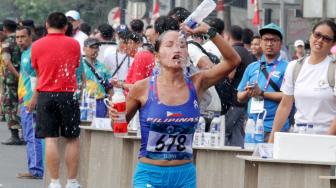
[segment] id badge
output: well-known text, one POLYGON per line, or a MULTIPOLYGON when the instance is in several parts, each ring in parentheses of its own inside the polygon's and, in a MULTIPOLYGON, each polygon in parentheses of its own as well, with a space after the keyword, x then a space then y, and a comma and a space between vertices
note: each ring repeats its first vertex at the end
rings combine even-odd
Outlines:
POLYGON ((250 113, 252 114, 257 113, 262 113, 264 110, 264 99, 261 97, 252 97, 251 105, 250 109, 250 113))

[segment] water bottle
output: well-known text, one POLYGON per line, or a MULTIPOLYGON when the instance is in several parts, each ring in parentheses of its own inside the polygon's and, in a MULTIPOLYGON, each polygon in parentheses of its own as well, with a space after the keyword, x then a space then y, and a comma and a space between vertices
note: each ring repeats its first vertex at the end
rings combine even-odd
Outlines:
POLYGON ((203 2, 197 7, 195 11, 193 11, 185 21, 185 22, 188 26, 189 27, 193 29, 194 28, 195 28, 198 23, 202 22, 202 20, 208 16, 216 7, 217 6, 215 2, 212 0, 203 0, 203 2))
POLYGON ((264 126, 263 119, 257 119, 256 123, 255 138, 255 143, 264 143, 264 126))
POLYGON ((126 112, 126 98, 124 94, 123 95, 123 90, 117 89, 116 89, 112 97, 112 102, 113 108, 115 108, 118 112, 118 118, 113 120, 113 127, 114 135, 117 136, 125 136, 127 133, 127 129, 126 112))
POLYGON ((210 125, 210 131, 211 135, 210 146, 213 147, 217 147, 219 146, 220 130, 220 118, 216 117, 214 117, 210 125))
POLYGON ((87 115, 88 110, 87 95, 85 89, 83 92, 80 108, 80 114, 81 112, 80 117, 81 121, 87 121, 88 119, 88 113, 87 115))
POLYGON ((205 121, 203 117, 200 117, 198 122, 196 128, 194 135, 193 145, 197 147, 198 146, 202 146, 202 136, 203 132, 205 129, 205 121), (201 128, 204 127, 204 129, 201 128))
POLYGON ((96 98, 92 96, 89 96, 87 100, 88 100, 88 119, 89 121, 93 121, 94 117, 95 119, 96 113, 96 98))
POLYGON ((254 137, 255 133, 255 123, 253 119, 248 119, 245 127, 245 139, 244 148, 247 149, 253 150, 255 147, 255 141, 254 137))
POLYGON ((205 142, 205 130, 206 124, 205 119, 201 116, 199 119, 198 125, 199 129, 199 134, 201 135, 198 135, 200 139, 199 140, 199 146, 204 146, 205 142))
POLYGON ((225 145, 225 135, 226 137, 225 132, 225 115, 221 115, 223 116, 220 116, 220 131, 219 135, 220 133, 219 138, 219 147, 224 147, 225 145))

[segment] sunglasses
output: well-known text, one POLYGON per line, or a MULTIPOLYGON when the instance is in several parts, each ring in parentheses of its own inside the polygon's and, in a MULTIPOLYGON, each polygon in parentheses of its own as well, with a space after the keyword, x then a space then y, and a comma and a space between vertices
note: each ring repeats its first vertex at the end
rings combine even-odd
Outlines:
POLYGON ((327 35, 323 35, 322 33, 318 32, 314 32, 312 33, 314 38, 318 40, 322 38, 322 41, 329 43, 333 41, 335 39, 327 35))

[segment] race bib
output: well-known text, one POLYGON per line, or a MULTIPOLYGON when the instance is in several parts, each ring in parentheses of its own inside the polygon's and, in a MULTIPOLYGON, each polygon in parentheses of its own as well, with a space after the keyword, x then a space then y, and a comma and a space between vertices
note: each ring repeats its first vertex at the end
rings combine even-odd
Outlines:
POLYGON ((188 132, 182 131, 182 132, 175 130, 174 126, 168 125, 169 126, 164 125, 165 128, 161 128, 162 132, 157 132, 157 130, 150 130, 148 136, 147 147, 146 149, 148 154, 147 158, 148 157, 152 159, 165 160, 171 160, 190 159, 192 156, 192 151, 193 131, 186 131, 188 132))
POLYGON ((261 97, 252 97, 251 102, 250 112, 251 114, 256 113, 262 113, 264 110, 264 99, 261 97))

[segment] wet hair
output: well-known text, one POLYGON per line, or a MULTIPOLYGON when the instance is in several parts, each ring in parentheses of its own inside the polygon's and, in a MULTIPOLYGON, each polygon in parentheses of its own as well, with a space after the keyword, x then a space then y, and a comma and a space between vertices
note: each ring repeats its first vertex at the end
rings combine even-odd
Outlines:
POLYGON ((222 34, 224 32, 225 26, 224 21, 222 19, 216 18, 208 18, 210 19, 206 19, 205 21, 208 25, 209 23, 209 26, 215 28, 217 33, 222 34))
POLYGON ((242 39, 243 43, 246 44, 251 44, 253 37, 254 34, 252 30, 248 28, 244 28, 243 30, 242 39))
POLYGON ((32 31, 31 27, 25 26, 18 26, 16 30, 16 31, 25 30, 26 30, 26 31, 29 37, 30 36, 32 35, 32 31))
POLYGON ((133 19, 130 23, 130 27, 132 31, 138 33, 142 33, 144 28, 144 22, 142 20, 138 19, 133 19))
POLYGON ((14 21, 9 19, 5 19, 4 21, 3 19, 3 28, 12 33, 16 31, 17 25, 18 24, 14 21))
POLYGON ((171 17, 167 16, 159 16, 161 17, 157 18, 154 24, 155 33, 156 32, 160 34, 160 35, 166 31, 170 30, 174 30, 178 31, 179 29, 179 24, 176 20, 171 17))
POLYGON ((79 29, 83 32, 89 36, 91 33, 91 27, 88 23, 84 22, 82 24, 81 22, 79 29))
POLYGON ((50 16, 47 17, 47 21, 48 25, 52 28, 58 29, 62 29, 66 26, 68 21, 66 17, 63 13, 59 12, 54 12, 48 15, 50 16))
POLYGON ((179 23, 183 23, 185 20, 191 13, 191 12, 186 9, 182 7, 176 7, 172 9, 168 12, 167 16, 172 17, 174 17, 179 23))
POLYGON ((71 23, 69 22, 67 22, 68 27, 67 28, 66 32, 65 33, 66 36, 72 37, 73 35, 73 27, 71 23))
POLYGON ((111 40, 113 37, 115 31, 114 30, 111 25, 105 23, 100 25, 99 25, 97 29, 101 34, 102 38, 106 40, 111 40))
POLYGON ((325 25, 329 26, 330 28, 333 32, 333 42, 336 42, 336 23, 331 19, 326 19, 322 20, 315 25, 314 26, 312 30, 312 32, 314 32, 318 26, 325 25))
POLYGON ((234 40, 241 41, 242 39, 243 31, 241 27, 237 25, 233 25, 230 29, 230 35, 234 40))

